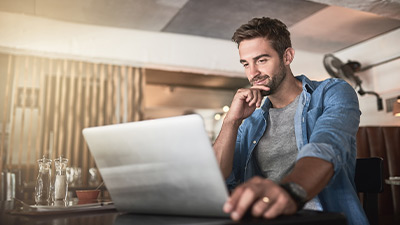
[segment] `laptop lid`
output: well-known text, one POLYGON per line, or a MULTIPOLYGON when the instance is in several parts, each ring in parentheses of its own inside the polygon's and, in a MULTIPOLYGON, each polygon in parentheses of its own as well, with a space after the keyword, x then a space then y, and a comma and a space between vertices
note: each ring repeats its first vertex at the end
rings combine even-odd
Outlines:
POLYGON ((83 129, 83 134, 113 201, 117 209, 121 211, 139 213, 166 214, 204 216, 218 216, 229 217, 222 211, 223 203, 229 198, 225 183, 218 165, 208 136, 204 128, 204 122, 199 115, 182 116, 136 122, 88 128, 83 129))

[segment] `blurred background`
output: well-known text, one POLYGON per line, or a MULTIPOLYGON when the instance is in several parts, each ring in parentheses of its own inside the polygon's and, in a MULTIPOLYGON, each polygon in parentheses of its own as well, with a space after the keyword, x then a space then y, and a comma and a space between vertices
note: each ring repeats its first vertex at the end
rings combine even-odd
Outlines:
MULTIPOLYGON (((376 95, 359 95, 361 112, 361 126, 379 125, 386 126, 400 126, 400 118, 392 115, 393 105, 400 93, 400 44, 400 1, 355 0, 351 1, 315 0, 217 0, 113 0, 0 0, 0 106, 0 168, 4 171, 14 171, 16 187, 22 187, 14 193, 24 199, 31 196, 22 190, 32 190, 38 169, 37 160, 44 155, 52 159, 62 156, 69 158, 70 186, 93 187, 101 181, 94 161, 81 135, 81 130, 86 127, 129 122, 195 113, 202 115, 211 141, 215 139, 236 89, 249 85, 239 61, 237 47, 230 39, 235 29, 252 18, 264 16, 278 18, 288 25, 296 53, 292 68, 295 75, 304 74, 312 79, 321 80, 330 77, 323 64, 324 57, 330 53, 345 63, 349 60, 360 62, 362 68, 374 65, 368 69, 354 72, 362 81, 363 89, 375 92, 383 99, 383 110, 377 110, 376 95)), ((2 184, 2 194, 7 193, 2 184)), ((0 182, 7 178, 2 176, 0 182)), ((356 84, 348 80, 356 88, 356 84)))

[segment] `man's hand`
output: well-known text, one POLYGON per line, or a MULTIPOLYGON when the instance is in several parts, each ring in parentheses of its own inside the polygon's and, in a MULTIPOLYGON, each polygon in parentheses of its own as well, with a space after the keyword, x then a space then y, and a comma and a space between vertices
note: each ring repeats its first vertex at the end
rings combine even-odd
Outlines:
POLYGON ((245 89, 239 89, 236 93, 232 101, 230 109, 226 117, 230 120, 235 121, 241 121, 249 116, 254 112, 257 107, 260 107, 264 96, 260 92, 271 90, 267 87, 263 86, 255 86, 245 89))
POLYGON ((260 91, 264 91, 268 92, 270 88, 263 86, 253 86, 252 88, 246 89, 239 89, 235 95, 232 101, 230 109, 225 118, 220 132, 216 140, 213 145, 216 157, 220 167, 222 173, 225 179, 228 178, 231 173, 232 169, 235 144, 238 132, 238 129, 243 120, 252 114, 256 108, 261 106, 261 104, 263 97, 260 91))
POLYGON ((236 221, 241 219, 247 210, 251 208, 251 214, 256 217, 273 218, 283 214, 285 215, 294 214, 297 210, 297 206, 293 199, 290 197, 288 193, 277 184, 270 180, 259 177, 255 177, 247 182, 237 187, 225 204, 223 208, 224 212, 231 214, 231 218, 236 221))

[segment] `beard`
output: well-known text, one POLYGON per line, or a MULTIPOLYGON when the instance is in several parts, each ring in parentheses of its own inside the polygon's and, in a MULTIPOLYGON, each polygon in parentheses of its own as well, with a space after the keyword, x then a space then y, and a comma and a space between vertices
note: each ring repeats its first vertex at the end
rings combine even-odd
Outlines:
POLYGON ((286 76, 286 69, 282 61, 279 66, 279 71, 275 74, 272 75, 274 76, 266 75, 259 75, 250 80, 250 83, 252 87, 256 81, 257 82, 259 80, 268 79, 272 77, 268 83, 263 86, 268 87, 271 89, 269 91, 261 90, 261 95, 263 96, 267 96, 272 94, 276 92, 278 88, 286 76))

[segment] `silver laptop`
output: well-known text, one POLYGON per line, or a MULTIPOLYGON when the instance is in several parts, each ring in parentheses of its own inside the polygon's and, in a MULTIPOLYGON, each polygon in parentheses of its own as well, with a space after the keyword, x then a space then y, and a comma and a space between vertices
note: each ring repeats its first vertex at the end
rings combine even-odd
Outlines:
POLYGON ((208 136, 204 128, 204 122, 198 114, 182 116, 89 128, 83 129, 83 134, 117 210, 126 212, 160 214, 201 216, 228 217, 222 210, 223 205, 228 197, 228 193, 208 136))

